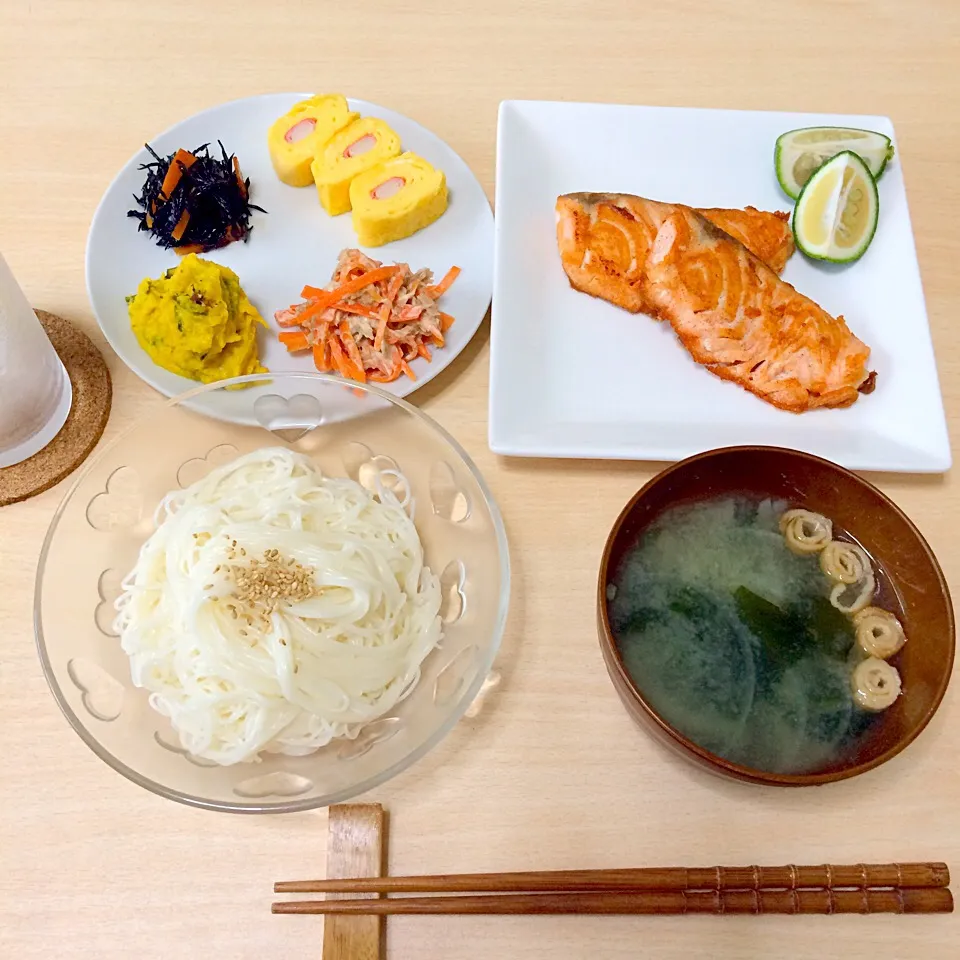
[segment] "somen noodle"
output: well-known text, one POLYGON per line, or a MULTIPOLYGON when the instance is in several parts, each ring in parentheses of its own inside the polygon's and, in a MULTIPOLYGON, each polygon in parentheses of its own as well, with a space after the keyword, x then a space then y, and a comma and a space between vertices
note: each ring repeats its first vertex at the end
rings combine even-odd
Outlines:
POLYGON ((439 580, 424 563, 422 545, 408 510, 411 489, 402 474, 390 478, 392 488, 406 490, 403 502, 378 479, 373 493, 353 480, 325 476, 309 458, 282 448, 256 450, 219 468, 186 489, 168 494, 157 510, 157 529, 145 544, 117 602, 116 628, 130 660, 133 683, 150 691, 150 705, 169 718, 186 751, 224 765, 256 759, 261 751, 305 755, 339 737, 356 737, 363 725, 389 712, 417 684, 421 663, 441 639, 439 580))

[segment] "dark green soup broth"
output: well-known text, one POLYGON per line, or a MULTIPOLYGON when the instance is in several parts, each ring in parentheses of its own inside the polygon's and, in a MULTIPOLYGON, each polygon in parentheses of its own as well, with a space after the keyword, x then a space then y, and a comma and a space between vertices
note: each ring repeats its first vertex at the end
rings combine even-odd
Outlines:
POLYGON ((852 622, 829 603, 829 581, 820 569, 817 556, 796 556, 787 549, 777 523, 788 504, 728 497, 673 508, 661 515, 623 556, 607 588, 609 620, 626 669, 648 702, 665 720, 698 745, 736 764, 773 773, 794 774, 818 771, 847 756, 877 716, 855 706, 849 681, 856 658, 852 622))

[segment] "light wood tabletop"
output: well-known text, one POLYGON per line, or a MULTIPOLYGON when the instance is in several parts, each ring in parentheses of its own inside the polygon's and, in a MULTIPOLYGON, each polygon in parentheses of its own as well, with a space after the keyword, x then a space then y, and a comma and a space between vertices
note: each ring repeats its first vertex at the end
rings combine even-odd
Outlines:
MULTIPOLYGON (((950 0, 861 0, 632 2, 628 0, 506 0, 346 4, 295 0, 133 3, 128 0, 9 0, 0 12, 0 248, 34 305, 76 320, 104 350, 116 387, 108 440, 162 401, 107 348, 88 305, 83 272, 85 236, 95 205, 119 167, 151 136, 208 105, 265 91, 334 90, 389 106, 429 126, 467 160, 493 199, 497 105, 504 97, 885 114, 895 122, 946 406, 954 436, 960 420, 960 178, 960 6, 950 0)), ((390 810, 390 871, 400 873, 681 864, 946 860, 960 876, 960 694, 953 688, 928 730, 899 757, 873 773, 827 788, 784 791, 719 781, 673 758, 632 725, 604 671, 594 625, 595 581, 603 539, 623 504, 657 469, 656 464, 501 460, 487 449, 488 324, 451 368, 412 397, 464 445, 487 478, 504 514, 514 563, 511 611, 498 666, 504 677, 476 719, 464 721, 426 758, 369 796, 390 810)), ((275 879, 320 876, 325 862, 326 813, 248 817, 202 812, 154 796, 110 770, 74 735, 47 689, 34 647, 32 613, 34 573, 42 539, 64 486, 0 512, 0 955, 12 958, 319 958, 321 918, 270 916, 271 886, 275 879)), ((390 958, 753 958, 956 958, 960 921, 954 917, 790 918, 397 918, 387 922, 390 958)), ((960 592, 960 495, 949 477, 872 476, 908 513, 933 545, 955 594, 960 592)))

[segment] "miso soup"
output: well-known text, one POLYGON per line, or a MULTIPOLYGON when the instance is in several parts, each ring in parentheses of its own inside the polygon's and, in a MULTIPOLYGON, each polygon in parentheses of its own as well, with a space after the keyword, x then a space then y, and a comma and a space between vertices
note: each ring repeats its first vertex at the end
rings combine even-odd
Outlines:
POLYGON ((607 586, 608 618, 626 670, 650 705, 673 727, 700 746, 738 765, 774 773, 793 774, 815 772, 847 757, 878 717, 856 705, 851 689, 851 671, 863 653, 856 649, 852 620, 830 603, 831 584, 814 555, 799 556, 788 549, 777 523, 789 504, 770 500, 726 497, 671 508, 658 517, 623 555, 607 586))

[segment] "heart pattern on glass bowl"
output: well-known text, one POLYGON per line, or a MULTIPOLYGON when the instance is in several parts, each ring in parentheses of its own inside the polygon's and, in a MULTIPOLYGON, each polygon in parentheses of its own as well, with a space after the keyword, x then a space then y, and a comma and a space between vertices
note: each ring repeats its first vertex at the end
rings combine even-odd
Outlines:
POLYGON ((434 704, 441 707, 451 703, 461 692, 466 684, 468 676, 472 673, 479 650, 474 644, 459 650, 442 668, 437 675, 434 686, 433 697, 434 704))
POLYGON ((348 477, 354 480, 370 492, 376 494, 380 488, 390 491, 405 509, 411 518, 415 518, 415 499, 409 486, 409 482, 394 457, 383 454, 375 454, 371 448, 362 442, 350 441, 345 445, 340 457, 348 477))
POLYGON ((183 462, 177 472, 176 479, 179 486, 184 489, 203 478, 214 469, 224 465, 238 456, 239 452, 234 444, 225 443, 212 447, 204 456, 192 458, 183 462))
POLYGON ((265 394, 256 398, 253 404, 253 412, 259 424, 279 439, 289 443, 295 443, 324 422, 323 409, 317 397, 309 394, 299 393, 288 398, 275 394, 265 394))
POLYGON ((344 446, 341 454, 341 458, 345 472, 349 478, 359 482, 360 472, 364 465, 370 462, 374 456, 372 449, 366 444, 358 441, 348 441, 344 446))
POLYGON ((294 797, 299 796, 313 789, 314 785, 313 781, 306 777, 284 771, 275 771, 270 773, 247 778, 236 785, 233 789, 233 793, 239 797, 247 799, 261 799, 273 796, 278 797, 294 797))
POLYGON ((483 682, 480 689, 472 702, 465 712, 464 716, 468 719, 475 719, 483 710, 492 691, 496 689, 501 683, 502 677, 501 673, 496 670, 491 670, 483 682))
POLYGON ((90 526, 97 531, 106 532, 132 527, 139 522, 143 514, 143 495, 139 476, 134 468, 122 465, 112 472, 106 480, 105 488, 93 497, 87 506, 86 519, 90 526))
POLYGON ((344 742, 336 754, 339 760, 350 760, 357 759, 371 750, 376 744, 385 742, 400 732, 402 725, 400 718, 394 716, 379 719, 365 725, 355 739, 344 742))
POLYGON ((114 624, 117 614, 115 603, 121 593, 123 575, 117 570, 109 568, 100 573, 97 584, 98 601, 94 613, 94 620, 100 632, 109 637, 118 637, 114 624))
POLYGON ((466 605, 466 597, 464 588, 466 573, 465 566, 461 560, 452 560, 444 568, 440 576, 441 599, 440 616, 445 626, 456 622, 463 615, 466 605))
POLYGON ((155 742, 166 751, 180 755, 187 761, 195 766, 200 767, 216 768, 218 764, 214 761, 194 755, 181 745, 176 734, 173 730, 155 732, 154 737, 155 742))
POLYGON ((436 461, 431 468, 429 486, 433 512, 437 516, 454 523, 461 523, 469 519, 471 508, 470 496, 460 485, 450 464, 445 461, 436 461))
POLYGON ((67 665, 67 672, 72 682, 81 693, 81 702, 89 714, 100 721, 111 722, 120 717, 124 704, 124 686, 99 665, 84 658, 72 658, 67 665))

